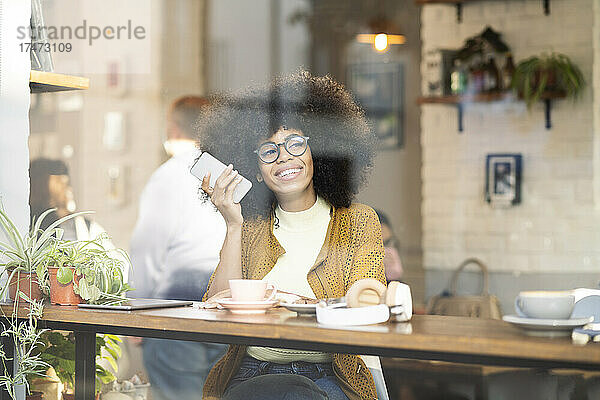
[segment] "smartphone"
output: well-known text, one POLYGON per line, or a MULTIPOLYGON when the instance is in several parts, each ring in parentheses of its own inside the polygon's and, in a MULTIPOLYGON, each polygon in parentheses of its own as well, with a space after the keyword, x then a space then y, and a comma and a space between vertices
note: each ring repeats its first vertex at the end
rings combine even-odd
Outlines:
MULTIPOLYGON (((192 167, 190 172, 197 178, 202 181, 206 174, 210 172, 210 177, 209 186, 214 187, 217 179, 227 167, 227 166, 211 155, 207 152, 204 152, 196 161, 192 167)), ((239 176, 243 179, 237 186, 233 194, 233 199, 234 203, 239 203, 252 187, 252 183, 247 179, 240 175, 239 176)))

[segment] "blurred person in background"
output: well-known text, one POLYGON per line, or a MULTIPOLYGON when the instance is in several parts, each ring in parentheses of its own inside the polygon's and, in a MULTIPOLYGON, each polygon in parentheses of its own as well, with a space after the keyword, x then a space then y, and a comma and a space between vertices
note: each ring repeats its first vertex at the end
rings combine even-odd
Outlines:
MULTIPOLYGON (((225 235, 225 224, 223 219, 211 204, 203 202, 199 195, 199 181, 190 173, 190 169, 199 152, 196 147, 194 126, 202 108, 208 104, 206 99, 194 96, 185 96, 175 101, 170 108, 167 117, 167 139, 164 145, 165 151, 172 157, 153 173, 140 198, 138 218, 131 242, 130 250, 134 271, 133 285, 136 290, 133 294, 139 298, 155 298, 189 300, 202 300, 210 277, 219 260, 219 254, 225 235)), ((143 359, 151 385, 153 400, 181 400, 201 398, 205 378, 213 364, 225 351, 225 345, 154 339, 143 339, 143 359)))
POLYGON ((403 268, 400 256, 399 243, 388 217, 383 211, 375 209, 375 211, 379 219, 381 225, 382 235, 385 251, 384 265, 387 284, 391 281, 400 281, 403 275, 403 268))
MULTIPOLYGON (((41 226, 43 230, 57 220, 74 212, 76 208, 67 165, 63 161, 45 158, 37 158, 30 163, 30 218, 38 217, 44 212, 51 208, 56 209, 46 216, 41 226)), ((86 215, 76 217, 61 224, 64 234, 63 239, 68 240, 91 240, 106 232, 100 225, 86 215)), ((110 248, 114 248, 113 244, 103 243, 110 248)))

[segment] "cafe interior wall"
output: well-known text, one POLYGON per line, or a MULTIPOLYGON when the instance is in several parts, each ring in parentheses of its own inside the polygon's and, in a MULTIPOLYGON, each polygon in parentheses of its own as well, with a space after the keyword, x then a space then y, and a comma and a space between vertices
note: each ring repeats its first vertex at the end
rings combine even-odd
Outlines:
MULTIPOLYGON (((588 84, 579 101, 561 100, 553 102, 551 130, 545 130, 542 104, 535 105, 530 114, 522 102, 475 103, 466 105, 464 117, 464 133, 457 133, 457 108, 449 105, 423 105, 421 117, 423 157, 422 173, 423 185, 423 245, 427 297, 444 290, 453 269, 467 257, 478 257, 488 265, 490 272, 490 290, 500 298, 505 314, 513 311, 512 302, 518 291, 528 289, 567 289, 577 287, 597 287, 600 276, 600 212, 594 190, 600 179, 598 172, 599 124, 598 108, 599 46, 598 41, 599 5, 594 0, 552 0, 550 16, 544 16, 540 1, 484 1, 463 4, 463 22, 457 22, 455 7, 439 5, 424 6, 421 14, 423 54, 432 49, 455 49, 461 47, 465 39, 479 33, 488 25, 500 32, 512 50, 517 62, 532 55, 553 51, 565 53, 581 68, 588 84), (484 201, 485 158, 488 153, 521 153, 523 157, 522 204, 505 209, 494 209, 484 201)), ((475 292, 479 289, 478 274, 470 271, 459 284, 462 291, 475 292)))

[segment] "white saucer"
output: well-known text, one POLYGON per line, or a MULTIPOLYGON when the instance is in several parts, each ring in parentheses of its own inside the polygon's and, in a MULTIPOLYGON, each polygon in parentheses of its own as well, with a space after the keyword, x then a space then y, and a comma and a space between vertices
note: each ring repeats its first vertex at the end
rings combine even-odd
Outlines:
POLYGON ((250 302, 245 302, 235 301, 230 298, 221 299, 215 300, 219 305, 227 309, 235 314, 260 314, 264 313, 269 309, 275 306, 279 303, 279 300, 266 300, 250 302))
POLYGON ((285 303, 281 303, 282 306, 291 311, 295 312, 299 314, 313 315, 316 314, 316 308, 317 304, 303 304, 285 303))
POLYGON ((523 329, 527 335, 536 336, 554 337, 561 336, 570 336, 571 332, 574 328, 582 326, 593 321, 594 317, 566 319, 541 319, 521 317, 514 315, 505 315, 502 319, 523 329))

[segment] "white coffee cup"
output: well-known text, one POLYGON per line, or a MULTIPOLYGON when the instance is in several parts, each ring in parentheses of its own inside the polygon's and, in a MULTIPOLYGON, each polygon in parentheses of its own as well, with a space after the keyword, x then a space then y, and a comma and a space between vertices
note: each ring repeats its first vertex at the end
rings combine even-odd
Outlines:
POLYGON ((520 292, 515 301, 515 309, 518 315, 522 317, 545 319, 568 319, 571 315, 575 302, 575 298, 572 291, 528 291, 520 292))
POLYGON ((239 279, 233 279, 229 281, 232 300, 242 302, 268 301, 273 299, 277 292, 275 286, 263 280, 239 279), (265 296, 268 290, 272 290, 269 296, 265 298, 265 296))

